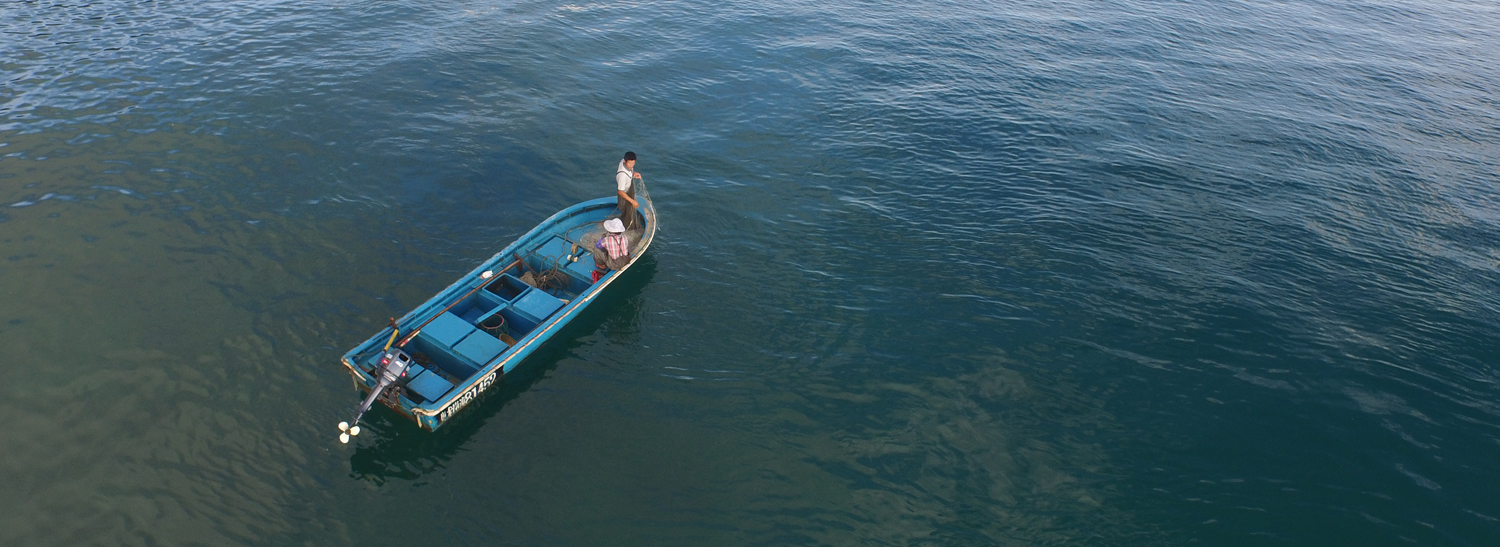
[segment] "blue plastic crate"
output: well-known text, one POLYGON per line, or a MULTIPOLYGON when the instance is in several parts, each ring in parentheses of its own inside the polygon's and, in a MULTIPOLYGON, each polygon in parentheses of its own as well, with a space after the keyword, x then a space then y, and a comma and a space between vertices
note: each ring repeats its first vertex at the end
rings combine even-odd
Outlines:
POLYGON ((474 326, 449 312, 445 312, 421 329, 427 334, 432 340, 444 346, 451 347, 476 330, 474 326))
POLYGON ((420 373, 407 384, 408 389, 416 393, 428 401, 436 401, 448 393, 454 386, 453 384, 438 374, 422 367, 420 373))
POLYGON ((572 244, 557 236, 553 236, 536 249, 535 256, 545 259, 549 262, 552 260, 564 260, 565 257, 570 254, 572 244))
POLYGON ((512 304, 512 308, 519 311, 540 323, 563 306, 563 301, 543 291, 534 288, 529 290, 512 304))
POLYGON ((480 331, 476 331, 453 347, 456 352, 472 360, 481 367, 497 356, 510 346, 487 333, 480 331))
POLYGON ((592 273, 596 267, 591 253, 585 253, 578 261, 569 264, 565 267, 569 272, 584 280, 592 281, 592 273))

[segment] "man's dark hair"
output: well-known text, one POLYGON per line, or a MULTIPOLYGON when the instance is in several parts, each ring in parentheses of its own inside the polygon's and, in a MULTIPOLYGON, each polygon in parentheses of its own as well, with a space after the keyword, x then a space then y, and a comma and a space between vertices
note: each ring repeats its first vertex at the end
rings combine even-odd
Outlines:
POLYGON ((624 154, 623 161, 634 161, 637 159, 636 154, 632 151, 628 151, 624 154))

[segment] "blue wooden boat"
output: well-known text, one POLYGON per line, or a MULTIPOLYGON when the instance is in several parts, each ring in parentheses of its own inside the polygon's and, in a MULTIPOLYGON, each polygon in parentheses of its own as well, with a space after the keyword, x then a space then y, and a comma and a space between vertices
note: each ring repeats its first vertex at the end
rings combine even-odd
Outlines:
POLYGON ((445 424, 555 334, 645 254, 657 230, 656 215, 643 181, 635 181, 642 220, 635 229, 629 230, 630 256, 618 259, 618 268, 593 281, 595 244, 603 232, 602 222, 618 215, 615 197, 596 199, 568 207, 549 218, 429 300, 345 354, 341 360, 366 398, 352 424, 340 423, 342 442, 359 433, 359 418, 377 401, 431 431, 445 424))

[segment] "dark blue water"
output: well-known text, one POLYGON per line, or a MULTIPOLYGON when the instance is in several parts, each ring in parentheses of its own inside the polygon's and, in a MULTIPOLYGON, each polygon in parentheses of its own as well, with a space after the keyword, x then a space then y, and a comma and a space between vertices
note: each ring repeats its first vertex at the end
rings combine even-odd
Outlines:
POLYGON ((0 7, 0 258, 0 545, 28 545, 1486 545, 1500 544, 1500 335, 1500 68, 1500 7, 1486 2, 788 2, 198 2, 105 0, 91 3, 9 2, 0 7), (354 444, 338 445, 336 428, 358 398, 337 357, 563 206, 611 193, 614 163, 633 149, 663 221, 651 254, 604 298, 456 423, 433 435, 380 409, 354 444))

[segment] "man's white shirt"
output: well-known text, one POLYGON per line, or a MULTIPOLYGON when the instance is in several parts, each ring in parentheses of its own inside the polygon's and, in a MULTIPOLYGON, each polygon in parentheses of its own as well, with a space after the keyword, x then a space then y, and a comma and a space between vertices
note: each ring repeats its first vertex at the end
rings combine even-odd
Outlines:
POLYGON ((628 194, 631 188, 633 175, 633 171, 626 167, 623 159, 618 165, 616 178, 617 186, 617 190, 628 194))

